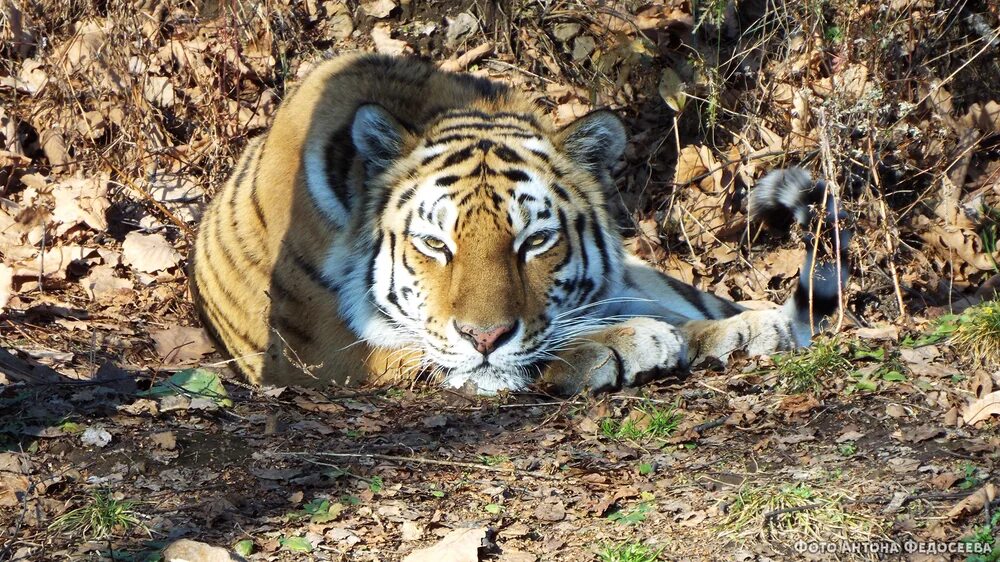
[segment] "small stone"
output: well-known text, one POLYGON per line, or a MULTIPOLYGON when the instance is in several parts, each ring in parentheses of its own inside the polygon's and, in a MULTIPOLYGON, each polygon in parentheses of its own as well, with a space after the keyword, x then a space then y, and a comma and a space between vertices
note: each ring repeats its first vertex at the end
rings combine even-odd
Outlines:
POLYGON ((241 557, 231 553, 225 549, 211 546, 205 543, 186 539, 181 539, 169 545, 163 552, 163 562, 238 562, 245 560, 241 557))
POLYGON ((446 42, 448 46, 454 46, 462 40, 467 38, 479 29, 479 22, 473 15, 467 12, 462 12, 454 18, 448 18, 448 25, 446 31, 446 42))
POLYGON ((906 414, 905 410, 900 405, 896 404, 888 404, 885 409, 886 414, 894 418, 903 418, 906 414))
POLYGON ((588 57, 596 49, 596 42, 594 38, 588 35, 578 36, 574 41, 573 46, 572 56, 575 61, 579 61, 588 57))
POLYGON ((546 502, 539 505, 535 510, 534 514, 537 519, 544 521, 555 522, 563 520, 565 517, 565 508, 562 502, 558 500, 551 502, 546 502))
POLYGON ((174 433, 169 431, 155 433, 151 437, 153 444, 162 449, 169 450, 173 450, 176 446, 176 437, 174 433))
POLYGON ((580 24, 574 23, 558 23, 553 28, 553 34, 560 42, 568 42, 579 34, 581 28, 580 24))
POLYGON ((111 442, 112 438, 111 434, 108 431, 101 427, 90 427, 85 430, 81 436, 81 442, 85 445, 101 448, 106 446, 111 442))

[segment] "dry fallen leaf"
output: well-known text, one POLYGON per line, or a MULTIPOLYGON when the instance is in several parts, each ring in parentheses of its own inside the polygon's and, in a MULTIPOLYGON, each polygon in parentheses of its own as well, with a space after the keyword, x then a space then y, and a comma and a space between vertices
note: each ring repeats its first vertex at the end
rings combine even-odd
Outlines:
POLYGON ((92 299, 97 300, 109 295, 122 294, 127 294, 133 289, 133 282, 128 279, 124 279, 116 276, 114 268, 106 265, 100 265, 92 268, 89 275, 85 278, 80 280, 80 283, 88 293, 92 299))
POLYGON ((899 334, 899 328, 895 326, 882 324, 870 327, 858 328, 855 332, 856 336, 863 339, 886 340, 897 341, 899 334))
POLYGON ((658 91, 661 97, 672 110, 676 113, 680 113, 684 108, 687 98, 683 90, 684 85, 680 78, 674 70, 666 66, 662 72, 658 87, 658 91))
POLYGON ((955 518, 967 514, 980 513, 986 504, 992 502, 996 497, 996 489, 993 483, 987 483, 981 488, 969 496, 963 499, 959 502, 947 513, 946 517, 951 518, 955 518))
POLYGON ((379 23, 374 26, 371 33, 376 49, 380 53, 395 55, 400 55, 411 50, 405 41, 393 39, 391 37, 391 27, 385 23, 379 23))
POLYGON ((111 204, 107 196, 107 180, 99 178, 83 178, 77 177, 59 183, 52 188, 52 194, 55 200, 55 207, 52 213, 52 219, 62 224, 53 232, 57 237, 71 228, 82 223, 97 231, 104 231, 107 227, 106 213, 111 204))
POLYGON ((971 425, 987 419, 993 416, 1000 416, 1000 391, 996 391, 979 398, 968 405, 963 415, 964 422, 971 425))
POLYGON ((134 230, 127 235, 123 244, 123 262, 142 272, 152 273, 174 267, 181 259, 181 255, 173 248, 162 234, 144 234, 134 230))
POLYGON ((197 363, 203 356, 215 350, 214 346, 205 331, 201 328, 174 326, 170 328, 151 332, 152 337, 156 351, 167 365, 181 365, 197 363))
POLYGON ((406 520, 402 522, 401 530, 402 540, 405 542, 409 542, 418 540, 424 535, 424 526, 413 521, 406 520))
POLYGON ((555 499, 554 501, 550 500, 539 504, 534 511, 535 518, 543 521, 554 522, 560 521, 564 519, 566 515, 565 507, 562 501, 555 499))
POLYGON ((479 550, 487 536, 487 529, 482 527, 477 528, 457 529, 451 531, 437 543, 430 547, 413 551, 403 559, 403 562, 479 562, 479 550))
POLYGON ((0 311, 5 308, 9 300, 13 293, 13 269, 6 264, 0 263, 0 311))
POLYGON ((815 408, 820 407, 820 402, 811 394, 799 394, 788 396, 782 399, 779 405, 779 409, 787 415, 792 416, 799 414, 806 413, 815 408))
POLYGON ((368 0, 361 3, 362 10, 369 16, 380 19, 388 16, 396 6, 396 2, 392 0, 368 0))
POLYGON ((168 77, 154 76, 149 76, 143 87, 143 95, 148 102, 161 107, 170 107, 174 105, 175 99, 175 95, 173 86, 168 77))
POLYGON ((22 503, 21 497, 28 492, 30 481, 26 476, 5 472, 0 472, 0 507, 8 508, 12 508, 22 503))

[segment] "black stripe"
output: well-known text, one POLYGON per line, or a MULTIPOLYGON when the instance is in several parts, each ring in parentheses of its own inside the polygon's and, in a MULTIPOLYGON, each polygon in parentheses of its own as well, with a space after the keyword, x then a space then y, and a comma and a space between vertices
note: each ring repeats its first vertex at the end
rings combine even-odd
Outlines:
POLYGON ((263 229, 267 230, 267 222, 259 198, 258 190, 260 170, 262 162, 264 158, 264 143, 261 142, 254 166, 250 188, 250 200, 255 214, 263 229))
POLYGON ((530 181, 530 176, 525 172, 521 170, 515 169, 509 169, 501 172, 507 179, 513 182, 525 182, 530 181))
POLYGON ((553 184, 552 187, 558 197, 562 200, 568 202, 570 201, 570 196, 566 189, 559 184, 553 184))
POLYGON ((610 227, 606 225, 601 224, 595 210, 591 207, 590 214, 590 218, 595 230, 594 239, 599 252, 602 265, 602 269, 607 270, 610 263, 607 245, 605 239, 605 234, 610 227))
POLYGON ((589 258, 585 242, 586 230, 587 225, 585 215, 579 214, 575 220, 575 227, 577 234, 580 247, 582 266, 582 273, 581 278, 586 276, 589 266, 589 258))
MULTIPOLYGON (((206 327, 215 333, 216 339, 225 345, 227 338, 221 337, 221 334, 217 331, 217 327, 224 328, 230 337, 239 341, 243 346, 252 350, 262 350, 266 345, 255 342, 248 333, 240 330, 233 325, 230 319, 230 315, 223 315, 214 302, 205 300, 202 304, 204 312, 209 316, 210 322, 206 322, 206 327)), ((234 356, 233 350, 226 346, 231 355, 234 356)))
POLYGON ((493 149, 493 154, 502 160, 508 163, 512 163, 516 164, 524 162, 523 158, 513 150, 507 146, 499 145, 493 149))
POLYGON ((246 175, 249 170, 251 163, 259 162, 259 159, 255 160, 252 155, 259 150, 262 143, 252 141, 252 145, 241 160, 238 168, 234 176, 235 180, 233 184, 234 189, 230 200, 230 204, 234 205, 236 200, 237 186, 242 185, 246 175))
POLYGON ((278 330, 279 334, 292 336, 299 344, 308 345, 314 341, 312 334, 296 324, 294 319, 282 317, 276 317, 272 316, 271 322, 274 330, 278 330))
POLYGON ((250 198, 255 215, 260 223, 261 227, 266 230, 267 228, 267 223, 259 198, 257 187, 257 179, 255 175, 251 188, 250 198))
MULTIPOLYGON (((571 260, 573 253, 572 244, 567 244, 567 250, 566 254, 561 262, 557 264, 553 270, 553 274, 560 272, 571 260)), ((562 234, 567 236, 569 232, 567 219, 563 210, 559 209, 558 211, 559 229, 562 234)))
POLYGON ((400 251, 401 257, 401 261, 404 267, 410 275, 416 277, 417 273, 413 267, 409 263, 407 258, 407 254, 404 248, 400 251))
MULTIPOLYGON (((529 133, 536 132, 513 124, 488 121, 473 121, 463 123, 450 124, 434 129, 433 133, 435 136, 456 131, 468 130, 481 131, 489 131, 494 134, 501 135, 506 134, 504 130, 510 130, 514 132, 529 133)), ((446 120, 450 121, 451 117, 446 120)))
MULTIPOLYGON (((812 298, 812 308, 814 317, 818 319, 828 316, 836 312, 839 303, 837 294, 835 293, 828 297, 826 297, 814 291, 812 298)), ((801 280, 794 294, 794 298, 796 309, 804 315, 808 315, 810 307, 810 299, 808 287, 801 280)), ((803 272, 799 275, 808 275, 808 272, 803 272)))
POLYGON ((435 181, 436 185, 444 187, 450 186, 461 179, 460 176, 454 175, 448 175, 440 177, 435 181))
POLYGON ((382 232, 380 231, 374 243, 371 257, 368 264, 368 271, 367 278, 369 287, 375 287, 375 263, 381 249, 384 238, 382 232))
MULTIPOLYGON (((263 263, 261 258, 246 252, 246 241, 238 235, 238 224, 235 215, 235 206, 228 209, 233 216, 232 227, 232 233, 237 243, 237 249, 242 262, 263 276, 267 275, 266 267, 263 263)), ((223 224, 221 211, 214 214, 213 228, 211 230, 212 237, 227 264, 234 272, 242 272, 247 269, 239 266, 236 262, 236 257, 226 249, 232 245, 223 243, 222 236, 223 224)))
MULTIPOLYGON (((264 345, 254 341, 247 333, 238 329, 232 323, 228 314, 222 314, 213 299, 221 295, 227 303, 228 307, 241 312, 246 309, 245 305, 223 285, 219 281, 216 271, 212 268, 207 268, 207 272, 212 278, 217 289, 211 293, 211 299, 204 289, 209 287, 203 285, 199 287, 200 301, 201 308, 212 317, 206 326, 214 326, 218 325, 225 329, 248 347, 252 349, 262 349, 264 345)), ((225 342, 225 338, 218 337, 219 341, 225 342)))
MULTIPOLYGON (((459 141, 482 140, 480 136, 475 134, 470 134, 455 133, 441 137, 436 138, 426 144, 427 148, 435 146, 459 141)), ((539 134, 509 132, 504 134, 505 137, 523 139, 540 139, 539 134)))
POLYGON ((324 151, 325 160, 324 165, 328 182, 333 194, 348 212, 350 212, 352 201, 352 195, 349 190, 348 177, 356 155, 356 150, 352 141, 350 127, 345 126, 331 134, 328 138, 324 151))
POLYGON ((548 154, 544 152, 538 150, 532 149, 528 149, 531 153, 547 164, 551 164, 551 160, 548 154))
POLYGON ((449 154, 437 169, 439 170, 456 165, 465 161, 472 157, 473 153, 473 147, 468 146, 460 150, 449 154))
POLYGON ((446 112, 441 119, 442 122, 447 120, 465 118, 472 118, 484 121, 491 121, 499 119, 510 119, 527 123, 537 130, 543 129, 533 115, 513 112, 497 112, 489 113, 477 110, 460 110, 446 112))
POLYGON ((470 191, 462 196, 457 203, 457 207, 465 207, 471 198, 476 195, 476 191, 470 191))
POLYGON ((297 305, 302 305, 304 302, 281 282, 276 271, 272 276, 270 282, 270 291, 272 295, 272 301, 277 298, 291 303, 297 305))
POLYGON ((399 195, 397 200, 396 209, 401 209, 415 194, 417 187, 415 186, 409 188, 399 195))
POLYGON ((390 282, 386 299, 393 306, 406 318, 410 318, 410 315, 403 310, 399 302, 396 292, 395 267, 396 261, 395 255, 396 247, 396 234, 390 231, 389 237, 390 267, 390 282))
POLYGON ((297 249, 293 247, 293 242, 286 240, 283 244, 283 250, 286 255, 291 257, 293 265, 302 271, 310 281, 319 286, 332 293, 338 293, 340 289, 338 284, 326 280, 313 264, 308 261, 297 249))
POLYGON ((658 271, 656 273, 677 293, 697 309, 704 319, 713 319, 714 317, 702 301, 701 292, 693 286, 668 276, 658 271))

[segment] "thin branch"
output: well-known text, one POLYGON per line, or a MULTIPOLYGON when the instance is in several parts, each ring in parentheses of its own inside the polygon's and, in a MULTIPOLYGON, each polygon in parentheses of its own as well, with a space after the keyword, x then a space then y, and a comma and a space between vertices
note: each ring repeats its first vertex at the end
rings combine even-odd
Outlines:
POLYGON ((476 463, 411 456, 392 455, 373 453, 342 453, 320 452, 280 452, 272 454, 277 456, 298 457, 318 457, 380 460, 442 466, 448 466, 480 471, 511 474, 555 481, 562 481, 566 479, 535 471, 528 471, 512 468, 492 466, 476 463))

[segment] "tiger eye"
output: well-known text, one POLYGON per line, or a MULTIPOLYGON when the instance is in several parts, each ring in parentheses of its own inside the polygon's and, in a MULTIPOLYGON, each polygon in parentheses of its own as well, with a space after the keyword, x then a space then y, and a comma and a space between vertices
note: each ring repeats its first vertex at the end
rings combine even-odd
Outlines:
POLYGON ((525 243, 526 247, 531 248, 535 248, 540 246, 544 244, 548 239, 549 235, 545 233, 538 233, 531 236, 527 239, 525 243))
POLYGON ((425 237, 423 240, 428 247, 433 250, 441 250, 445 248, 446 244, 441 240, 436 238, 430 237, 425 237))

